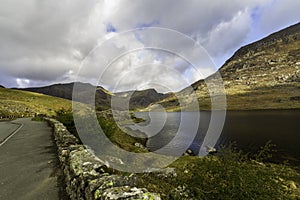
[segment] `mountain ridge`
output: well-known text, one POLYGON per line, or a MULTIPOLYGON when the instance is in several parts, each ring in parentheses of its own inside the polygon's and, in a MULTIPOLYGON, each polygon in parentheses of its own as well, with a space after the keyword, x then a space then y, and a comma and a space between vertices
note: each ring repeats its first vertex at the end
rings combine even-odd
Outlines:
POLYGON ((19 90, 28 91, 47 95, 51 96, 56 97, 72 100, 74 84, 79 84, 79 87, 83 87, 86 91, 81 91, 81 95, 89 95, 91 91, 96 91, 96 95, 95 100, 97 110, 106 110, 111 108, 111 99, 114 98, 115 105, 117 109, 122 109, 124 102, 129 102, 129 106, 131 110, 134 110, 144 108, 148 106, 152 103, 156 102, 165 98, 169 96, 169 94, 165 94, 159 93, 154 89, 149 89, 134 91, 129 91, 112 93, 101 86, 94 86, 89 83, 72 82, 70 83, 60 83, 42 87, 23 88, 17 89, 19 90))
POLYGON ((298 34, 296 33, 300 32, 300 22, 295 24, 278 31, 271 34, 259 40, 244 46, 237 50, 233 56, 229 59, 227 60, 223 66, 227 64, 226 63, 230 61, 230 59, 236 56, 241 56, 241 54, 245 54, 250 50, 248 49, 253 49, 261 47, 263 45, 267 44, 271 44, 277 40, 280 39, 288 37, 288 36, 298 34))
MULTIPOLYGON (((300 108, 300 23, 296 24, 272 34, 258 41, 245 46, 241 48, 230 58, 223 65, 218 71, 222 77, 227 98, 227 110, 253 110, 276 109, 293 109, 300 108)), ((151 105, 148 110, 154 108, 156 104, 160 104, 165 107, 169 111, 179 111, 182 107, 184 111, 191 100, 189 96, 191 92, 186 88, 175 94, 151 105), (178 97, 185 99, 184 105, 179 106, 178 97)), ((204 81, 213 80, 217 74, 216 73, 203 80, 199 80, 191 85, 198 98, 200 109, 207 110, 211 109, 211 101, 210 94, 204 81)))

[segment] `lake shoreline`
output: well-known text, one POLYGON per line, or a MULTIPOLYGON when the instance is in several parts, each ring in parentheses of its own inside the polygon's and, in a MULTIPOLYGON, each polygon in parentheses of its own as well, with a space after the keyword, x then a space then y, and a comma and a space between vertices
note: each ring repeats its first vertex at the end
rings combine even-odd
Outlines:
MULTIPOLYGON (((172 113, 189 112, 211 112, 215 111, 230 112, 232 111, 237 112, 251 112, 264 111, 268 112, 269 111, 300 111, 300 108, 296 108, 274 109, 270 109, 266 108, 268 109, 243 109, 245 110, 239 109, 232 109, 220 110, 202 109, 198 111, 197 110, 193 110, 173 111, 165 110, 166 113, 172 113)), ((130 112, 137 113, 146 113, 151 112, 155 113, 158 112, 158 113, 162 111, 148 110, 135 110, 130 112)))
MULTIPOLYGON (((274 154, 274 161, 281 160, 279 161, 291 160, 300 163, 300 149, 297 144, 300 143, 300 137, 296 130, 300 130, 300 125, 297 125, 297 121, 300 117, 300 109, 285 109, 283 110, 266 110, 236 111, 227 111, 225 122, 222 132, 215 147, 219 150, 222 145, 228 146, 231 142, 236 142, 239 148, 247 152, 248 150, 255 151, 266 144, 269 141, 276 145, 277 154, 274 154)), ((147 147, 151 150, 159 149, 162 146, 166 145, 174 137, 166 137, 165 140, 163 135, 159 136, 151 137, 147 139, 147 147)), ((201 111, 201 116, 204 121, 207 120, 209 122, 211 112, 207 111, 201 111)), ((148 119, 148 112, 135 112, 136 116, 141 118, 148 119)), ((177 117, 178 123, 180 123, 180 117, 181 112, 167 112, 167 115, 177 117)), ((192 117, 194 112, 182 112, 186 113, 192 117)), ((155 116, 159 118, 159 112, 155 112, 155 116)), ((202 132, 207 129, 200 127, 202 132)), ((200 137, 195 139, 195 141, 200 138, 200 137)))

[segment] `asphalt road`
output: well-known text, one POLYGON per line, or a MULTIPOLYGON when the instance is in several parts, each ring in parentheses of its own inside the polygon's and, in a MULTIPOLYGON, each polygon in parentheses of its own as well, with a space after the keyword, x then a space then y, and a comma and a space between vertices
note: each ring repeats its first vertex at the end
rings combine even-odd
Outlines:
POLYGON ((12 123, 8 121, 3 121, 5 122, 0 122, 0 143, 4 142, 4 140, 8 137, 9 137, 10 134, 17 130, 20 126, 20 125, 12 123))
POLYGON ((0 134, 4 135, 0 137, 0 144, 1 142, 1 138, 6 138, 9 132, 15 134, 0 147, 0 200, 16 200, 20 199, 25 200, 51 200, 62 199, 61 196, 58 174, 57 161, 51 130, 45 122, 34 122, 29 119, 19 119, 14 121, 15 122, 24 126, 13 125, 8 122, 0 122, 0 134), (15 130, 19 128, 16 133, 15 130))

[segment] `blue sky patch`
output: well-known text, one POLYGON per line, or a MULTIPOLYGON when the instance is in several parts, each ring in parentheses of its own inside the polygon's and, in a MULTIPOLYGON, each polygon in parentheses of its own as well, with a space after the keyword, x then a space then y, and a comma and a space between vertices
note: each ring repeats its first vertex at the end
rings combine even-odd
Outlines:
POLYGON ((106 26, 106 32, 109 33, 113 32, 117 32, 117 29, 110 23, 109 22, 106 26))
POLYGON ((154 26, 159 24, 159 21, 157 20, 155 20, 149 23, 138 23, 136 27, 137 28, 146 28, 154 26))

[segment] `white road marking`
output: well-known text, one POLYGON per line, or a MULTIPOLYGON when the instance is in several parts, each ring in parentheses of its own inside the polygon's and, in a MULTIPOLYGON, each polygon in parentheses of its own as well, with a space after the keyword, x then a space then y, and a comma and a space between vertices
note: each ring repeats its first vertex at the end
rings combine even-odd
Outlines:
POLYGON ((4 145, 7 141, 15 135, 24 125, 19 123, 14 123, 12 124, 16 124, 20 126, 14 131, 0 143, 0 147, 4 145))

